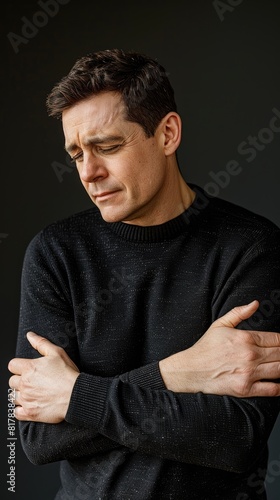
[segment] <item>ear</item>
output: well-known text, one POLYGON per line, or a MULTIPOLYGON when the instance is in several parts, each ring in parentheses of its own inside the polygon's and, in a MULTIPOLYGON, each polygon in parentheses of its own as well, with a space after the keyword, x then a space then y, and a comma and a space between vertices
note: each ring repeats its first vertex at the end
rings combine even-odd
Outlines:
POLYGON ((163 144, 165 155, 168 156, 172 155, 177 149, 180 145, 182 132, 182 122, 180 116, 175 112, 170 112, 163 118, 160 124, 160 129, 162 133, 163 144))

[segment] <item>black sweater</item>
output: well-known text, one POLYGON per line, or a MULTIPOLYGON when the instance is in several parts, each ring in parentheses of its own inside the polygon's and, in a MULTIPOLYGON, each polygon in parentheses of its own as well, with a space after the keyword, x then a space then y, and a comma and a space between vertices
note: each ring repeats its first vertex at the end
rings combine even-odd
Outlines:
POLYGON ((216 319, 234 307, 259 299, 261 307, 251 320, 240 324, 239 328, 273 331, 280 331, 280 230, 265 218, 224 200, 209 197, 199 186, 189 184, 197 195, 191 207, 178 217, 158 226, 142 227, 121 223, 106 223, 95 207, 50 225, 33 238, 26 251, 23 268, 20 316, 17 355, 21 357, 38 357, 25 338, 25 332, 32 330, 64 348, 77 365, 81 372, 75 384, 65 422, 58 424, 20 423, 21 442, 27 456, 35 465, 61 460, 61 488, 55 499, 114 500, 243 500, 266 499, 263 484, 264 469, 267 465, 267 441, 280 409, 280 398, 238 398, 199 393, 193 394, 174 393, 165 389, 157 362, 165 357, 193 345, 216 319))

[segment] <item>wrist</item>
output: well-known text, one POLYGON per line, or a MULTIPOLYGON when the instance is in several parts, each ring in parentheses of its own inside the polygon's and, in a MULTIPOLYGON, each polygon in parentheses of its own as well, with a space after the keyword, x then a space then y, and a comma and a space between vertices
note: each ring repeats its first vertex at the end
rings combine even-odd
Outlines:
POLYGON ((159 362, 159 369, 164 383, 166 388, 171 391, 176 392, 186 392, 186 387, 184 383, 184 365, 183 367, 181 352, 164 359, 159 362))

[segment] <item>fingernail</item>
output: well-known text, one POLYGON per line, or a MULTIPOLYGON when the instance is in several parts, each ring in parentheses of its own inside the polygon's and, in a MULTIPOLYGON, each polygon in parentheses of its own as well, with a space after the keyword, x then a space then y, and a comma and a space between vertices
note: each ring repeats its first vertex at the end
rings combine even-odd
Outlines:
POLYGON ((30 331, 29 332, 28 331, 26 335, 31 336, 33 336, 33 338, 36 334, 34 332, 30 331))
POLYGON ((253 300, 253 301, 249 303, 246 305, 244 306, 247 307, 248 307, 252 305, 252 304, 256 302, 256 300, 253 300))

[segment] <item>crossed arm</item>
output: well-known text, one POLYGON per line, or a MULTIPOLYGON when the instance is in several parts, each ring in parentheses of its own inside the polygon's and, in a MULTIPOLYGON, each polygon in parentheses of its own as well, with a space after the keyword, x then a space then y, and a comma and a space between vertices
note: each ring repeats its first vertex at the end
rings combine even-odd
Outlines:
MULTIPOLYGON (((121 445, 163 457, 240 472, 245 469, 249 460, 253 461, 258 451, 253 445, 250 450, 250 457, 240 455, 239 442, 236 438, 236 460, 226 464, 221 457, 213 458, 207 439, 202 443, 201 434, 205 428, 205 422, 198 424, 195 411, 211 412, 211 422, 216 422, 219 429, 216 436, 220 442, 218 446, 224 447, 225 438, 231 440, 229 421, 240 422, 232 431, 236 437, 244 431, 249 420, 253 428, 259 411, 272 415, 270 422, 258 435, 258 445, 263 447, 270 433, 280 407, 275 398, 280 395, 280 387, 276 380, 280 377, 280 334, 273 332, 246 331, 236 328, 241 321, 250 317, 258 308, 259 302, 255 301, 247 306, 236 308, 214 322, 200 340, 190 348, 159 361, 160 373, 164 383, 161 390, 138 386, 122 381, 122 377, 108 379, 80 374, 79 370, 64 350, 42 337, 33 333, 27 335, 29 342, 43 356, 35 359, 16 358, 10 361, 9 370, 14 374, 10 379, 10 387, 15 389, 16 418, 21 421, 38 422, 43 432, 44 424, 61 424, 53 426, 57 441, 54 445, 56 460, 67 457, 67 441, 63 439, 64 448, 61 441, 61 432, 67 433, 73 425, 81 430, 73 437, 68 452, 73 458, 102 450, 113 449, 121 445), (79 400, 79 391, 90 383, 99 400, 105 392, 107 401, 101 416, 96 409, 96 414, 80 421, 73 411, 71 400, 79 400), (143 427, 143 416, 137 415, 136 408, 145 408, 145 421, 158 428, 153 433, 143 427), (73 456, 73 438, 78 446, 73 456), (165 434, 165 443, 160 438, 160 432, 165 434), (188 438, 182 440, 187 428, 188 438), (127 405, 126 401, 133 401, 132 406, 127 405)), ((253 429, 247 427, 248 438, 253 429)), ((89 399, 94 398, 94 394, 89 394, 89 399)))
MULTIPOLYGON (((177 393, 202 393, 246 398, 259 396, 268 397, 280 396, 280 385, 275 379, 280 379, 280 334, 273 332, 233 330, 241 321, 250 317, 258 309, 258 302, 254 301, 249 305, 235 308, 227 314, 213 323, 201 339, 193 346, 160 361, 159 366, 166 388, 177 393)), ((65 420, 74 386, 80 373, 78 368, 64 350, 34 332, 28 332, 27 337, 30 343, 43 357, 32 359, 15 358, 10 361, 8 368, 14 374, 10 379, 9 384, 15 391, 15 415, 18 420, 24 420, 56 424, 65 420)))

